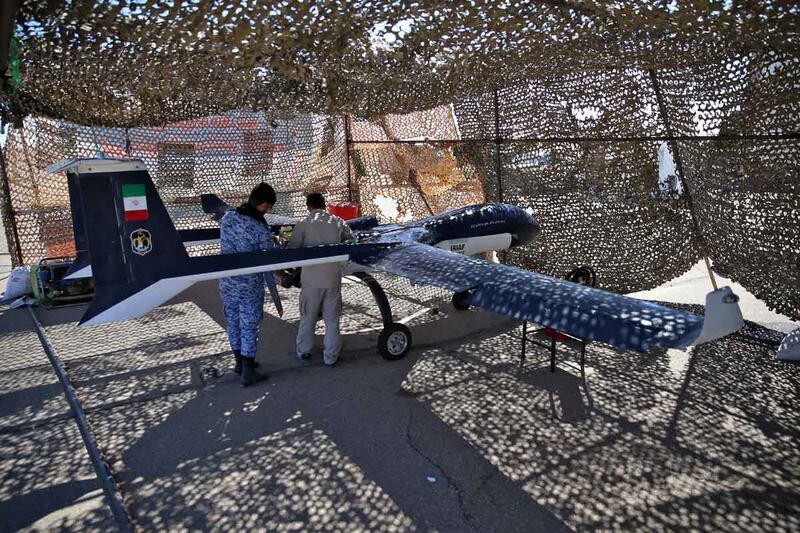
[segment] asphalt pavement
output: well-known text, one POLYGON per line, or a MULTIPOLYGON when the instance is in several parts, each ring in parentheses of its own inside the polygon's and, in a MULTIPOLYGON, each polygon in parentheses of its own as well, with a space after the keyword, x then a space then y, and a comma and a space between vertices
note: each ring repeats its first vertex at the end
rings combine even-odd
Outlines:
MULTIPOLYGON (((296 290, 283 290, 286 312, 283 321, 269 314, 263 322, 258 360, 271 377, 265 383, 242 389, 233 373, 215 284, 199 284, 173 301, 140 319, 88 328, 75 328, 84 306, 35 310, 82 404, 134 528, 144 530, 187 530, 554 531, 572 529, 693 529, 767 531, 800 531, 800 463, 796 409, 800 394, 800 366, 773 359, 785 317, 752 314, 775 329, 751 323, 739 334, 688 352, 670 350, 638 355, 591 344, 582 370, 574 353, 562 351, 555 374, 549 371, 546 351, 533 349, 520 361, 519 322, 481 311, 455 312, 444 293, 395 282, 391 299, 396 317, 407 322, 414 335, 414 350, 397 363, 381 359, 374 348, 381 319, 366 287, 354 283, 345 285, 344 353, 337 367, 324 367, 319 352, 307 364, 294 358, 292 346, 298 318, 296 290)), ((55 375, 36 337, 27 311, 1 308, 0 321, 0 530, 111 530, 115 525, 55 375)), ((708 281, 691 272, 690 277, 647 297, 701 302, 708 281)))

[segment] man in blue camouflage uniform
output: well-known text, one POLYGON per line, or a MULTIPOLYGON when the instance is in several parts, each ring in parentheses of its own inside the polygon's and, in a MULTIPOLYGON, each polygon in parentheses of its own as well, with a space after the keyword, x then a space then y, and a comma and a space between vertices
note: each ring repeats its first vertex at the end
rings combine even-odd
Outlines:
MULTIPOLYGON (((255 358, 257 347, 259 325, 263 315, 264 285, 266 281, 274 298, 278 297, 272 272, 261 274, 251 274, 219 279, 219 285, 227 327, 227 333, 230 345, 236 358, 236 374, 241 373, 241 382, 244 387, 268 377, 257 372, 255 358)), ((252 252, 276 248, 271 230, 263 217, 272 208, 276 201, 276 194, 271 186, 262 182, 251 191, 248 201, 235 210, 227 213, 220 221, 220 240, 221 254, 252 252)), ((280 311, 280 301, 276 300, 276 305, 280 311)))

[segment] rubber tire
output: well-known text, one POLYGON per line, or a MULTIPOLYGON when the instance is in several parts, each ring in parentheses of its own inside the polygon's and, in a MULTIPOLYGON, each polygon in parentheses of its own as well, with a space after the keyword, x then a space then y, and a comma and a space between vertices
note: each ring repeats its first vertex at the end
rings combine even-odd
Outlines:
POLYGON ((456 310, 462 311, 469 310, 471 306, 466 302, 470 295, 470 293, 466 291, 462 291, 453 293, 452 300, 452 304, 456 310))
POLYGON ((398 323, 392 323, 384 328, 380 334, 378 340, 378 350, 382 358, 391 361, 399 360, 405 357, 410 350, 412 343, 412 338, 411 331, 405 325, 398 323), (389 349, 389 341, 391 336, 396 333, 401 333, 405 335, 407 340, 406 345, 402 352, 398 353, 393 353, 389 349))
POLYGON ((596 287, 597 278, 595 270, 591 266, 583 265, 572 270, 564 279, 571 282, 582 285, 592 287, 596 287))

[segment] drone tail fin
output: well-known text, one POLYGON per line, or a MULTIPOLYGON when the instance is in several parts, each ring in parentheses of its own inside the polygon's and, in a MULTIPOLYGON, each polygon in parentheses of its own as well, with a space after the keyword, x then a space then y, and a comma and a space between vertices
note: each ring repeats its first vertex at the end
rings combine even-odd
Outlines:
POLYGON ((146 169, 142 166, 134 168, 122 168, 78 174, 79 198, 87 243, 90 250, 91 270, 96 291, 95 298, 81 320, 81 325, 137 317, 137 309, 149 309, 167 300, 182 290, 173 291, 166 288, 156 294, 146 290, 149 296, 143 300, 143 290, 162 279, 164 273, 180 271, 189 259, 177 231, 146 169), (139 305, 120 306, 121 301, 140 300, 139 305), (156 296, 161 301, 153 305, 151 300, 156 296))
POLYGON ((74 242, 76 253, 76 257, 64 276, 65 280, 91 277, 91 270, 86 233, 83 215, 83 208, 77 174, 73 172, 67 172, 67 178, 73 233, 74 242))

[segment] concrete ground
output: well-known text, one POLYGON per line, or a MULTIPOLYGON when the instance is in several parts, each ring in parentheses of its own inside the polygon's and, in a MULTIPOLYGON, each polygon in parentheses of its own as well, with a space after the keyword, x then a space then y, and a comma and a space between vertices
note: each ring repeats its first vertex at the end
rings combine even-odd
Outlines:
MULTIPOLYGON (((307 364, 291 357, 297 321, 296 291, 284 291, 285 319, 266 316, 258 359, 271 376, 267 382, 243 390, 233 376, 215 284, 202 283, 142 319, 81 329, 74 327, 84 307, 36 311, 77 392, 102 452, 110 466, 133 524, 143 530, 322 530, 555 531, 573 529, 686 529, 768 531, 800 531, 800 433, 796 407, 800 398, 800 366, 773 359, 779 333, 752 323, 741 333, 688 352, 670 350, 638 355, 591 344, 582 371, 571 354, 550 374, 544 351, 532 349, 524 363, 519 362, 519 323, 481 311, 457 312, 441 299, 445 294, 396 282, 392 290, 411 298, 392 298, 396 317, 408 319, 416 347, 404 361, 386 362, 374 353, 379 315, 366 288, 358 284, 345 285, 345 352, 337 368, 323 367, 319 353, 307 364)), ((26 310, 1 309, 0 322, 0 530, 109 530, 114 524, 57 381, 37 339, 26 310)), ((684 303, 705 293, 707 283, 695 275, 695 281, 682 285, 684 303)), ((668 301, 672 287, 647 297, 668 301)), ((767 316, 769 325, 779 327, 786 317, 767 316)))
MULTIPOLYGON (((76 425, 70 417, 70 411, 59 382, 32 326, 31 320, 24 309, 11 311, 6 305, 0 308, 0 531, 31 530, 109 530, 115 525, 76 425)), ((4 290, 7 277, 11 269, 11 261, 4 236, 0 241, 0 291, 4 290)), ((5 234, 0 220, 0 233, 5 234)))

